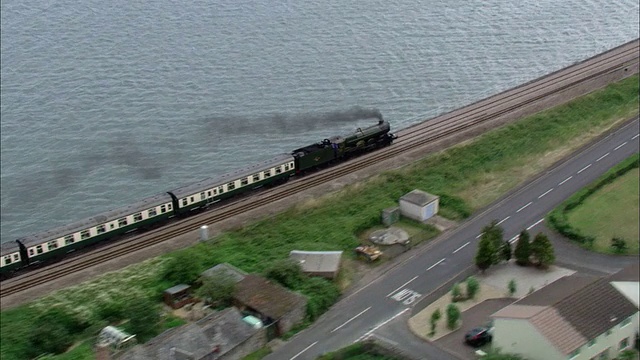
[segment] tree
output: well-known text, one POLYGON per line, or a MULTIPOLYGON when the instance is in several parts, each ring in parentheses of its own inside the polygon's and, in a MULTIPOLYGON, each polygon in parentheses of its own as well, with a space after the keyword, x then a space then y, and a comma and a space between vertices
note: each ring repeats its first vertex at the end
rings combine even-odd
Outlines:
POLYGON ((437 308, 431 315, 430 320, 431 330, 429 335, 431 336, 435 335, 435 330, 437 323, 441 318, 441 312, 439 308, 437 308))
POLYGON ((33 330, 30 334, 29 339, 30 346, 29 351, 30 358, 34 358, 44 353, 48 353, 59 354, 65 352, 72 344, 74 340, 72 334, 80 328, 79 322, 67 311, 59 307, 53 307, 48 309, 37 317, 33 326, 33 330))
POLYGON ((200 269, 199 265, 187 251, 180 251, 171 257, 165 268, 163 278, 175 284, 192 284, 197 279, 200 274, 200 269))
POLYGON ((480 285, 478 281, 475 277, 471 276, 469 277, 468 277, 466 282, 467 288, 467 297, 470 299, 474 299, 480 289, 480 285))
POLYGON ((530 264, 530 235, 526 229, 520 233, 514 253, 517 265, 526 266, 530 264))
POLYGON ((508 284, 508 287, 509 295, 513 297, 517 290, 517 285, 515 279, 511 279, 508 284))
POLYGON ((452 302, 456 302, 464 300, 460 286, 460 284, 456 282, 452 287, 451 293, 452 297, 452 302))
POLYGON ((125 312, 129 321, 126 327, 130 333, 138 335, 139 338, 154 334, 160 319, 160 314, 158 304, 150 298, 143 298, 145 297, 135 300, 131 300, 131 302, 127 304, 125 312))
POLYGON ((615 254, 621 254, 625 253, 628 249, 627 243, 626 242, 623 238, 617 237, 613 237, 611 240, 611 245, 610 245, 615 254))
POLYGON ((449 304, 446 309, 447 321, 447 325, 450 330, 454 330, 456 326, 460 317, 460 311, 458 307, 454 304, 449 304))
POLYGON ((546 235, 542 233, 538 233, 531 244, 531 253, 536 260, 538 266, 542 268, 546 268, 550 265, 555 261, 555 257, 553 247, 551 243, 546 235))
POLYGON ((304 276, 300 264, 296 261, 289 259, 285 259, 274 262, 266 271, 264 275, 268 278, 275 281, 284 286, 291 289, 296 289, 304 281, 304 276))
POLYGON ((212 276, 205 276, 201 278, 202 285, 197 292, 198 296, 205 299, 215 306, 226 306, 230 304, 236 284, 232 278, 226 274, 219 273, 212 276))
POLYGON ((501 259, 506 261, 508 262, 511 258, 512 254, 512 250, 511 245, 509 241, 504 241, 501 246, 501 251, 500 249, 501 255, 501 259))
POLYGON ((627 349, 618 354, 618 355, 617 359, 622 360, 630 360, 637 359, 637 351, 633 349, 627 349))
POLYGON ((494 263, 494 261, 496 250, 494 246, 494 242, 488 237, 483 236, 480 240, 478 247, 477 253, 475 257, 475 262, 476 266, 484 272, 487 269, 494 263))
POLYGON ((502 228, 498 224, 498 220, 493 220, 491 223, 483 228, 482 231, 481 242, 483 238, 489 238, 493 245, 494 252, 492 260, 492 264, 497 264, 501 262, 502 258, 499 253, 501 249, 503 241, 504 232, 502 228))

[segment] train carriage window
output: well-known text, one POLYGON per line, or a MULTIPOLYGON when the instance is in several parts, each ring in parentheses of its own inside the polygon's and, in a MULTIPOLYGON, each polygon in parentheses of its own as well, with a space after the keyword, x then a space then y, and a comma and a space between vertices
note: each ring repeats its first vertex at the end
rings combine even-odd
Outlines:
POLYGON ((187 198, 183 198, 182 201, 182 205, 183 207, 188 205, 188 200, 187 198))
POLYGON ((36 252, 37 254, 41 254, 43 253, 43 249, 42 245, 37 245, 36 248, 36 252))
POLYGON ((287 163, 288 164, 284 164, 284 170, 287 171, 289 170, 289 164, 287 163))
POLYGON ((13 254, 13 261, 17 262, 20 259, 19 254, 15 253, 17 254, 13 254))
POLYGON ((133 215, 133 218, 134 222, 142 221, 143 217, 141 213, 137 213, 133 215))
POLYGON ((34 248, 29 248, 29 257, 35 256, 34 255, 35 253, 34 248))
POLYGON ((281 167, 279 166, 275 168, 275 174, 280 174, 282 171, 281 167))
POLYGON ((166 211, 166 207, 165 205, 161 205, 160 210, 161 213, 165 213, 166 211))
POLYGON ((65 245, 69 245, 74 243, 74 236, 72 235, 68 235, 64 237, 65 245))
POLYGON ((111 230, 115 228, 115 226, 112 222, 111 224, 109 224, 111 230))
POLYGON ((190 198, 190 202, 193 203, 195 200, 194 196, 191 196, 190 198))
POLYGON ((212 192, 210 189, 207 193, 208 198, 209 197, 212 197, 212 192))
POLYGON ((235 189, 235 183, 233 182, 231 182, 227 184, 227 188, 228 190, 232 190, 235 189))
POLYGON ((153 217, 157 215, 157 212, 155 208, 150 208, 152 209, 148 209, 148 217, 153 217))
POLYGON ((88 230, 83 230, 81 233, 80 237, 82 241, 83 240, 86 239, 90 237, 90 231, 88 230))
POLYGON ((126 218, 120 218, 122 219, 118 219, 118 226, 121 227, 126 226, 128 223, 126 218))
POLYGON ((55 240, 47 243, 48 251, 50 251, 56 249, 58 247, 57 240, 55 240))
POLYGON ((254 174, 253 177, 253 182, 257 182, 261 179, 260 178, 259 174, 254 174))
POLYGON ((218 193, 221 194, 225 191, 224 190, 223 186, 220 186, 218 189, 218 193))
POLYGON ((5 265, 11 264, 12 262, 11 256, 9 255, 7 256, 5 256, 4 259, 5 265))
POLYGON ((248 185, 249 180, 247 179, 249 178, 245 178, 241 179, 241 186, 245 186, 248 185))
POLYGON ((169 212, 172 208, 172 204, 167 204, 167 210, 169 210, 169 212))
POLYGON ((266 170, 265 172, 264 170, 264 177, 266 178, 271 176, 271 172, 270 170, 266 170))
POLYGON ((101 234, 106 232, 106 228, 105 225, 100 225, 96 227, 97 233, 97 234, 101 234))
POLYGON ((205 192, 201 192, 200 195, 200 200, 204 200, 206 199, 205 192))

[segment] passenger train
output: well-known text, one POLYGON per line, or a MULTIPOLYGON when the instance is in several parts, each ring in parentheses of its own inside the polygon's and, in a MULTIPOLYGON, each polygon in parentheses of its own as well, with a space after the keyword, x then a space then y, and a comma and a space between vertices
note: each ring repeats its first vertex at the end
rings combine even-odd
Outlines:
POLYGON ((345 136, 336 136, 253 165, 215 177, 207 178, 197 182, 148 197, 130 205, 111 210, 70 224, 34 234, 1 244, 0 263, 0 277, 7 278, 17 270, 63 258, 69 253, 93 244, 111 241, 125 233, 165 225, 171 218, 187 216, 197 210, 205 209, 218 202, 261 187, 277 185, 286 182, 290 177, 300 176, 309 171, 320 167, 333 164, 347 159, 391 144, 397 137, 390 132, 390 123, 378 117, 377 124, 364 128, 359 128, 354 132, 345 136))

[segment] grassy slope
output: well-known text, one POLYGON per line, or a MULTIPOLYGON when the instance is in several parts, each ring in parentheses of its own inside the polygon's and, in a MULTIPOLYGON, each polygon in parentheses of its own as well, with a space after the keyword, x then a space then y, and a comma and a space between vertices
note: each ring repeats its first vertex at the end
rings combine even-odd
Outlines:
POLYGON ((607 185, 590 196, 579 206, 569 212, 568 219, 572 226, 582 233, 595 237, 594 250, 601 252, 611 252, 610 245, 611 238, 616 236, 624 238, 629 246, 629 253, 638 254, 639 224, 639 204, 640 198, 639 194, 640 178, 638 169, 633 169, 613 182, 607 185))
MULTIPOLYGON (((304 203, 270 219, 258 222, 241 230, 227 233, 210 242, 201 244, 186 250, 202 269, 223 262, 228 262, 249 272, 261 272, 275 260, 287 257, 290 250, 350 250, 358 243, 358 235, 367 229, 379 224, 381 210, 395 204, 401 195, 416 188, 441 195, 441 215, 454 219, 464 218, 477 209, 490 203, 510 189, 613 126, 638 113, 638 75, 575 101, 567 105, 537 114, 512 125, 490 132, 473 142, 431 156, 409 167, 377 176, 366 183, 350 186, 338 193, 304 203)), ((130 267, 121 275, 115 274, 93 281, 88 285, 73 287, 48 296, 28 306, 2 312, 1 336, 3 340, 2 359, 16 359, 20 349, 27 345, 15 333, 15 329, 22 328, 28 329, 28 322, 19 323, 36 309, 58 304, 69 307, 90 321, 95 317, 95 303, 108 302, 110 298, 123 300, 143 293, 153 294, 173 284, 165 284, 159 279, 166 257, 130 267)))

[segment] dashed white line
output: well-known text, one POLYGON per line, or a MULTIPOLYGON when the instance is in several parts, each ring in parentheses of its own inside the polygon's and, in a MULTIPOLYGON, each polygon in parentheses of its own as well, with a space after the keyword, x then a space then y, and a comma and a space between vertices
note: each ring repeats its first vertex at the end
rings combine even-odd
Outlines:
POLYGON ((510 218, 510 216, 507 216, 507 217, 503 219, 499 222, 496 224, 499 225, 510 218))
POLYGON ((618 150, 618 149, 627 144, 627 142, 625 142, 619 145, 615 148, 614 147, 614 151, 618 150))
POLYGON ((466 243, 454 251, 453 250, 454 255, 456 253, 471 243, 469 242, 466 243))
POLYGON ((544 218, 537 221, 537 222, 526 228, 526 230, 529 230, 539 224, 544 221, 544 218))
POLYGON ((389 322, 393 320, 407 311, 411 309, 409 308, 405 308, 404 310, 395 315, 389 319, 378 325, 372 329, 356 340, 353 342, 356 343, 364 339, 370 335, 375 331, 389 322))
POLYGON ((343 327, 350 322, 367 311, 371 308, 371 306, 362 311, 358 314, 351 318, 341 325, 337 327, 331 331, 332 333, 338 330, 343 327))
POLYGON ((430 270, 444 261, 445 261, 445 258, 444 258, 440 260, 425 270, 428 271, 430 270))
POLYGON ((484 233, 480 233, 480 234, 476 236, 476 239, 480 238, 483 234, 484 233))
POLYGON ((555 188, 552 188, 550 189, 544 193, 539 196, 538 195, 538 199, 540 199, 552 191, 555 188))
POLYGON ((573 176, 570 176, 564 180, 557 185, 560 186, 571 179, 573 176))
POLYGON ((592 164, 590 164, 586 166, 577 172, 577 174, 579 174, 585 170, 592 166, 592 164))
POLYGON ((636 134, 636 135, 632 137, 632 141, 633 140, 637 138, 638 138, 639 134, 636 134))
POLYGON ((515 236, 509 240, 509 243, 512 243, 518 240, 519 238, 519 234, 515 236))
POLYGON ((516 211, 518 213, 524 209, 532 204, 532 202, 530 202, 528 203, 516 211))
POLYGON ((600 161, 601 160, 610 154, 609 152, 605 154, 596 160, 596 162, 600 161))
POLYGON ((319 341, 317 341, 313 343, 307 347, 291 358, 289 359, 292 360, 296 358, 313 346, 319 341))
POLYGON ((405 286, 417 278, 418 277, 417 275, 411 279, 391 292, 385 297, 387 297, 391 296, 393 294, 397 291, 405 286))

